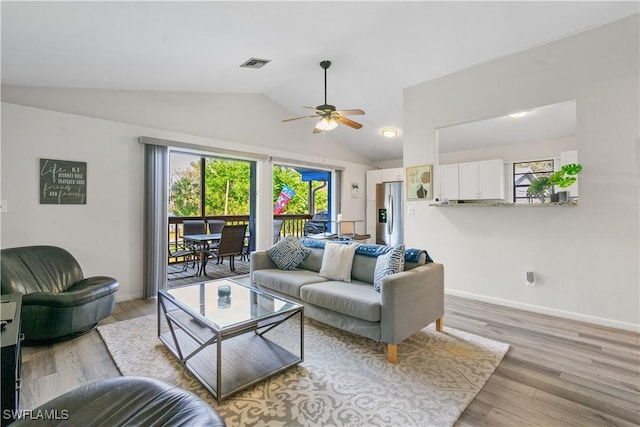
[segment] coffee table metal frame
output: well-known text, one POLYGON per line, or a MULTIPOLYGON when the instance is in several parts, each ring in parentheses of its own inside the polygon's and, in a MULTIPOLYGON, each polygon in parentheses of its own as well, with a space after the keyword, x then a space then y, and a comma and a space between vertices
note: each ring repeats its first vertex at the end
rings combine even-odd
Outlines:
POLYGON ((273 300, 285 305, 279 310, 248 317, 241 321, 228 325, 220 326, 215 321, 194 310, 192 307, 170 294, 171 290, 180 288, 163 289, 158 291, 158 337, 171 352, 214 396, 218 402, 275 374, 298 364, 304 360, 304 317, 303 306, 229 279, 222 279, 187 285, 182 288, 206 285, 215 286, 229 284, 249 289, 250 304, 273 300), (295 317, 299 318, 300 341, 298 355, 269 340, 267 333, 295 317), (230 372, 223 372, 223 344, 229 342, 225 350, 238 366, 230 372), (260 356, 272 354, 274 361, 266 361, 261 357, 254 366, 242 365, 243 361, 252 360, 247 355, 252 351, 260 356), (247 338, 239 345, 234 346, 233 338, 243 336, 247 338), (164 316, 168 332, 162 333, 161 321, 164 316), (215 372, 210 369, 215 362, 215 372))

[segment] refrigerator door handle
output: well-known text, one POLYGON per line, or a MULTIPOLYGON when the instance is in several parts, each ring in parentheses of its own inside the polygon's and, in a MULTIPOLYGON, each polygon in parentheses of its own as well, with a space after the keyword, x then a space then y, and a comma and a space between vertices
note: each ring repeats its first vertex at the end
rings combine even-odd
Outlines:
POLYGON ((393 232, 394 212, 393 200, 393 196, 391 194, 389 197, 389 207, 388 212, 387 231, 390 236, 393 232))

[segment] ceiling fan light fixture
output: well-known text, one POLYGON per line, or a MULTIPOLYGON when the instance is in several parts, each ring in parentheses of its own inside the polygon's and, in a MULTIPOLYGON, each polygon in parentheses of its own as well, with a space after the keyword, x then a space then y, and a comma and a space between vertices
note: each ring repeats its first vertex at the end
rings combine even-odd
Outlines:
POLYGON ((307 116, 297 117, 282 120, 282 122, 287 122, 295 120, 310 118, 320 118, 313 129, 313 133, 317 133, 334 129, 340 124, 356 129, 361 129, 363 125, 344 116, 359 115, 365 115, 364 111, 360 109, 337 110, 335 106, 327 103, 327 69, 331 66, 331 61, 325 60, 319 64, 324 71, 324 103, 316 107, 303 106, 303 108, 313 110, 315 114, 307 116))
POLYGON ((382 135, 387 138, 395 138, 398 134, 398 133, 397 129, 391 128, 383 128, 381 132, 382 135))
POLYGON ((508 117, 511 118, 520 118, 525 117, 528 113, 528 111, 520 111, 522 112, 517 112, 509 114, 508 117))
POLYGON ((315 128, 322 131, 326 131, 334 129, 338 126, 338 121, 333 118, 328 118, 324 117, 316 124, 315 128))

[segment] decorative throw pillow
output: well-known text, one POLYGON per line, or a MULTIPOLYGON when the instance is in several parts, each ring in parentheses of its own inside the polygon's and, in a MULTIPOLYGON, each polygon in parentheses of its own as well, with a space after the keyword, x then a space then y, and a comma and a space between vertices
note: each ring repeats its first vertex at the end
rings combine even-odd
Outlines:
POLYGON ((388 276, 403 271, 405 258, 404 260, 405 245, 400 245, 395 247, 384 255, 378 256, 376 263, 374 274, 374 289, 379 292, 381 291, 381 284, 383 279, 388 276))
POLYGON ((356 249, 359 244, 347 244, 331 243, 327 242, 325 246, 321 268, 318 274, 321 276, 331 280, 338 280, 347 282, 351 282, 351 270, 356 249))
POLYGON ((270 248, 266 250, 267 254, 281 270, 292 270, 303 261, 303 260, 311 251, 303 246, 294 236, 286 236, 281 240, 270 248))

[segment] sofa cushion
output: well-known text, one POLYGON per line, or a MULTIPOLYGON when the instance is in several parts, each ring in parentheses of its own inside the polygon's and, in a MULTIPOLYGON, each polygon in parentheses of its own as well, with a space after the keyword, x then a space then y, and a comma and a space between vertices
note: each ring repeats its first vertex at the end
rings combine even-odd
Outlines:
POLYGON ((374 272, 377 258, 368 256, 360 255, 357 252, 354 257, 352 269, 352 280, 357 280, 368 283, 372 284, 374 280, 374 272))
POLYGON ((324 252, 324 248, 308 247, 306 248, 310 250, 309 254, 297 268, 301 268, 312 271, 319 272, 321 268, 324 252))
POLYGON ((266 250, 266 252, 269 256, 280 269, 287 270, 291 270, 298 266, 302 261, 311 251, 305 247, 293 236, 286 236, 273 246, 266 250))
POLYGON ((300 291, 300 297, 304 302, 361 319, 376 322, 381 320, 381 303, 380 294, 374 290, 370 283, 355 281, 348 283, 341 281, 329 281, 319 284, 312 284, 302 287, 300 291))
POLYGON ((380 293, 382 281, 385 277, 398 273, 404 270, 404 265, 405 257, 404 259, 405 245, 400 245, 395 247, 387 253, 378 257, 375 267, 373 288, 380 293))
POLYGON ((253 282, 258 285, 300 299, 300 288, 305 285, 316 283, 326 282, 328 280, 320 276, 317 272, 300 269, 290 270, 266 269, 253 271, 253 282))
POLYGON ((357 244, 351 244, 347 245, 341 244, 334 244, 326 243, 325 250, 323 257, 322 266, 319 273, 322 277, 333 280, 339 280, 347 282, 351 282, 351 273, 353 261, 357 244))

